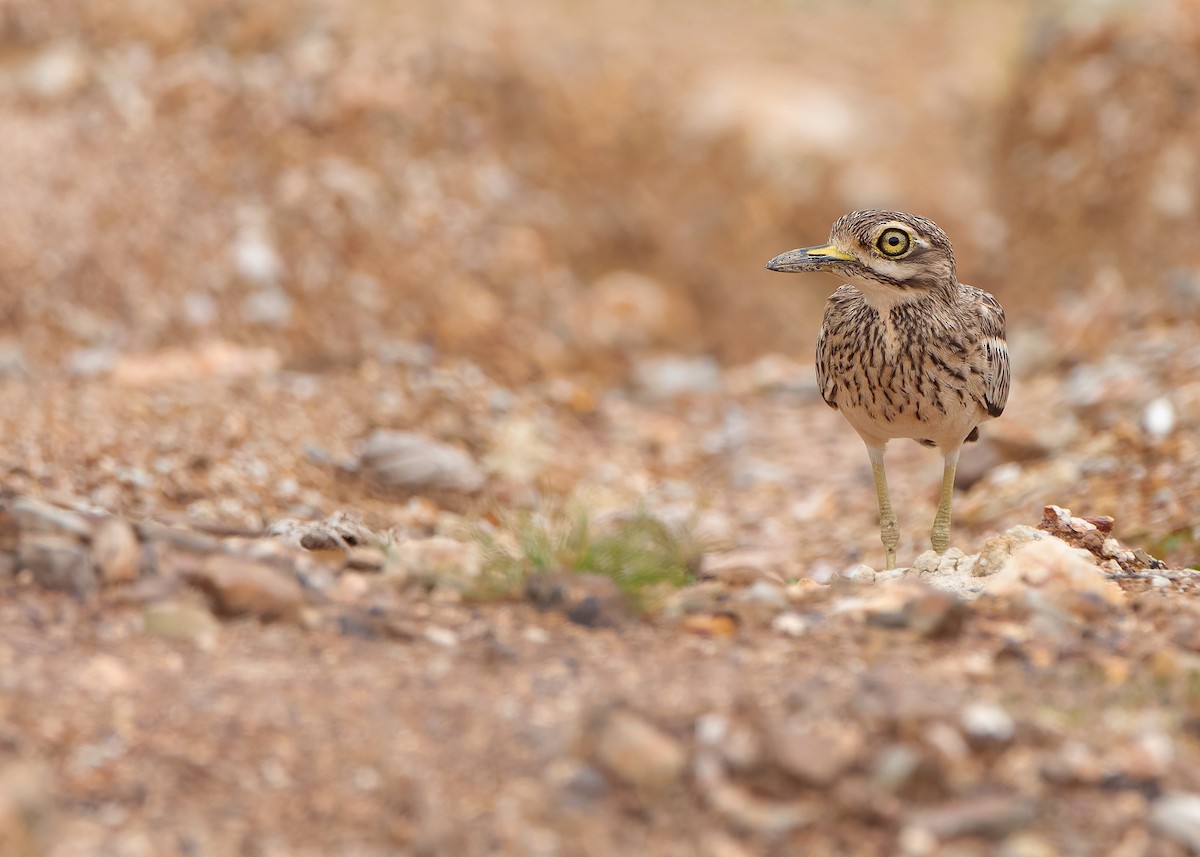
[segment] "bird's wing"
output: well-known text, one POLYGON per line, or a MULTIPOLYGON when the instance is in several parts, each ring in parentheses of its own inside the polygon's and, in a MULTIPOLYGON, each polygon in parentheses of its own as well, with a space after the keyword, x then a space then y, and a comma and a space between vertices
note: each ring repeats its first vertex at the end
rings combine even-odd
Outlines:
POLYGON ((1010 385, 1010 370, 1004 311, 998 301, 990 294, 976 288, 983 336, 980 345, 986 359, 985 384, 983 392, 984 404, 990 416, 997 417, 1003 413, 1008 398, 1010 385))

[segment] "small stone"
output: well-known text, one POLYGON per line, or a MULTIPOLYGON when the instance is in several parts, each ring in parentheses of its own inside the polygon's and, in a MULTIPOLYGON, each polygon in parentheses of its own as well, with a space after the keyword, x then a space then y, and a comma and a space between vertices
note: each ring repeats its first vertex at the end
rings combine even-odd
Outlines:
POLYGON ((988 539, 983 546, 973 569, 973 574, 978 577, 989 576, 998 572, 1005 565, 1015 552, 1029 542, 1044 539, 1045 535, 1042 531, 1026 525, 1020 525, 1011 528, 1004 533, 988 539))
POLYGON ((186 602, 164 602, 147 606, 143 614, 143 628, 147 634, 187 640, 194 643, 203 649, 211 648, 215 642, 220 626, 209 610, 200 605, 186 602))
POLYGON ((356 547, 376 544, 378 539, 357 516, 346 512, 337 512, 322 520, 307 520, 296 518, 284 518, 271 523, 267 530, 267 534, 292 547, 298 547, 310 551, 347 551, 356 547))
POLYGON ((905 744, 893 744, 884 748, 876 756, 872 771, 872 779, 877 786, 886 792, 894 794, 902 791, 918 771, 922 761, 921 753, 905 744))
POLYGON ((50 45, 34 57, 25 70, 24 81, 25 92, 32 98, 48 102, 66 99, 80 92, 88 84, 89 70, 85 56, 80 47, 68 42, 63 42, 50 45))
POLYGON ((304 594, 295 579, 271 565, 234 556, 215 555, 205 559, 198 568, 184 571, 185 579, 205 593, 215 613, 220 616, 231 617, 250 615, 265 621, 281 620, 299 624, 304 594))
POLYGON ((1176 425, 1176 415, 1174 406, 1168 397, 1163 396, 1153 400, 1147 405, 1143 414, 1142 423, 1145 433, 1154 441, 1160 441, 1170 434, 1176 425))
POLYGON ((912 827, 928 831, 940 839, 949 839, 960 836, 978 836, 992 838, 1000 838, 1023 828, 1033 820, 1036 814, 1036 807, 1029 799, 1007 796, 986 796, 953 801, 939 807, 914 813, 910 823, 912 827))
POLYGON ((918 594, 906 603, 903 612, 905 625, 925 637, 932 639, 950 638, 958 635, 962 628, 967 615, 966 603, 951 592, 931 588, 928 592, 918 594))
POLYGON ((859 564, 842 575, 845 579, 860 583, 875 583, 877 576, 876 570, 867 565, 863 564, 859 564))
POLYGON ((861 732, 853 726, 833 721, 816 723, 792 723, 775 734, 773 743, 777 762, 782 769, 807 784, 815 786, 827 786, 836 780, 856 762, 864 744, 861 732))
POLYGON ((32 497, 21 497, 12 504, 12 512, 21 533, 41 533, 59 536, 69 536, 82 541, 90 540, 92 533, 91 527, 83 516, 69 510, 60 508, 32 497))
POLYGON ((17 568, 30 571, 35 581, 45 588, 66 591, 81 598, 97 591, 98 584, 87 549, 73 539, 48 535, 33 535, 22 539, 18 553, 17 568))
POLYGON ((719 553, 707 553, 701 559, 699 578, 703 581, 712 580, 719 581, 731 587, 739 587, 748 586, 760 580, 767 580, 781 583, 785 580, 785 571, 791 557, 780 553, 761 550, 747 550, 743 549, 719 553))
POLYGON ((371 546, 356 546, 350 548, 346 555, 346 562, 347 568, 360 571, 378 572, 383 570, 387 563, 388 558, 380 548, 371 546))
POLYGON ((596 729, 595 751, 598 761, 609 771, 626 783, 640 788, 659 789, 675 784, 682 778, 687 762, 687 754, 679 741, 639 715, 625 709, 614 709, 603 716, 596 729))
POLYGON ((786 593, 781 585, 765 580, 759 580, 736 594, 735 601, 743 603, 752 603, 766 606, 775 610, 785 610, 791 605, 786 593))
POLYGON ((974 581, 972 573, 977 559, 975 555, 967 556, 960 549, 950 548, 942 554, 931 551, 927 551, 918 556, 907 576, 918 578, 931 586, 967 597, 974 597, 980 588, 978 582, 974 581))
POLYGON ((116 517, 107 519, 97 528, 92 541, 92 556, 101 580, 107 584, 123 584, 133 582, 139 575, 141 556, 140 546, 132 526, 125 520, 116 517))
POLYGON ((1015 732, 1015 724, 1012 717, 1000 706, 988 703, 976 702, 968 705, 963 709, 960 720, 965 733, 969 738, 983 742, 1005 743, 1011 740, 1015 732))
POLYGON ((485 482, 484 475, 472 457, 462 449, 414 433, 384 430, 378 430, 367 438, 360 453, 359 466, 366 478, 384 489, 414 492, 426 489, 442 489, 472 493, 479 490, 485 482))
POLYGON ((784 636, 791 637, 802 637, 811 629, 811 623, 802 615, 793 611, 788 611, 779 614, 772 622, 772 630, 784 636))
POLYGON ((459 643, 459 639, 456 633, 449 629, 434 625, 431 625, 424 630, 423 636, 427 641, 443 648, 455 648, 459 643))
POLYGON ((727 613, 719 613, 717 614, 695 614, 684 617, 681 623, 681 628, 686 632, 703 636, 725 637, 731 636, 737 632, 739 625, 736 617, 727 613))
POLYGON ((1152 804, 1150 812, 1150 826, 1157 832, 1196 853, 1200 853, 1200 794, 1181 792, 1170 792, 1163 795, 1152 804))

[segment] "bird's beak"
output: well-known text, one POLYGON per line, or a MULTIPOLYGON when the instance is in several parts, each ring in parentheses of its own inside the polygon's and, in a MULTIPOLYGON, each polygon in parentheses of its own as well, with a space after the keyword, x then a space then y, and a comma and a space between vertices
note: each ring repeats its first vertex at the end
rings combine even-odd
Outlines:
POLYGON ((805 272, 828 271, 835 263, 845 261, 855 261, 855 257, 842 251, 834 244, 824 245, 797 249, 786 252, 770 260, 765 267, 770 270, 780 272, 805 272))

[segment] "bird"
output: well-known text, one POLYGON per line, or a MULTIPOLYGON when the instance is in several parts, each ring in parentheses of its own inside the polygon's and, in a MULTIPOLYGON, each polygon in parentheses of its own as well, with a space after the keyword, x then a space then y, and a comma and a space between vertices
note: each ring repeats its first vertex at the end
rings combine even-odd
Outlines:
POLYGON ((863 209, 846 214, 833 223, 827 243, 784 252, 769 261, 765 268, 779 272, 826 272, 844 281, 827 300, 816 348, 816 371, 821 398, 848 421, 866 445, 875 481, 886 570, 894 569, 900 533, 887 486, 884 453, 888 440, 908 438, 938 449, 945 459, 940 498, 929 539, 934 552, 944 554, 950 542, 954 479, 962 444, 979 438, 979 425, 1002 414, 1009 396, 1010 374, 1004 310, 993 294, 958 282, 952 243, 945 232, 930 219, 902 212, 863 209))

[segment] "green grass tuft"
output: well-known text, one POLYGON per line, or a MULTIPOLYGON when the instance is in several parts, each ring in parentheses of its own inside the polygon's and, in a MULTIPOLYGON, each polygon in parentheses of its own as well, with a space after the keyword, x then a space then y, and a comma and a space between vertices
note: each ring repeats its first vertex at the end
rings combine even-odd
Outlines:
POLYGON ((523 513, 501 521, 491 532, 477 530, 476 537, 484 551, 484 568, 477 596, 484 598, 508 597, 522 593, 531 574, 564 571, 607 576, 644 608, 649 608, 667 593, 695 580, 701 548, 688 531, 677 531, 649 513, 641 512, 625 517, 596 522, 582 509, 561 509, 546 513, 523 513))

